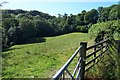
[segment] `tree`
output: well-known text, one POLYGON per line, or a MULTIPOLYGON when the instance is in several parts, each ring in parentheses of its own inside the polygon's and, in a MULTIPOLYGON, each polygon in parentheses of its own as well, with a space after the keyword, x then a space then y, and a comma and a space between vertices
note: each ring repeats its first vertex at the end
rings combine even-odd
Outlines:
POLYGON ((84 15, 80 13, 76 16, 76 21, 77 25, 84 25, 84 15))
POLYGON ((18 20, 17 20, 13 18, 8 18, 4 19, 4 21, 2 23, 2 27, 7 31, 10 27, 14 26, 18 26, 19 25, 18 20))
POLYGON ((2 48, 8 47, 7 46, 8 37, 7 36, 4 28, 0 27, 0 31, 3 31, 1 32, 0 33, 2 33, 2 48))
POLYGON ((120 2, 118 5, 118 19, 120 19, 120 2))
POLYGON ((84 16, 86 12, 86 11, 87 10, 82 10, 81 14, 82 13, 84 16))
POLYGON ((23 36, 22 31, 19 26, 14 26, 10 28, 7 33, 8 39, 7 44, 10 45, 11 45, 11 41, 13 45, 14 42, 14 44, 18 44, 23 43, 23 41, 22 34, 23 36))
POLYGON ((35 16, 40 15, 40 12, 35 10, 31 11, 30 12, 29 10, 28 15, 35 16))
POLYGON ((92 9, 92 10, 85 13, 84 19, 86 24, 93 23, 93 24, 97 23, 98 17, 98 11, 96 9, 92 9))
POLYGON ((118 18, 118 6, 114 6, 110 11, 109 16, 109 20, 117 20, 118 18))
POLYGON ((109 13, 110 9, 108 8, 103 8, 101 12, 100 11, 101 17, 100 18, 100 22, 104 22, 109 20, 108 17, 109 17, 109 13))
POLYGON ((21 28, 23 36, 22 37, 25 42, 26 42, 30 39, 34 37, 35 37, 35 30, 33 22, 31 20, 25 19, 23 20, 22 18, 19 23, 19 27, 21 28))
POLYGON ((104 7, 98 7, 97 11, 98 9, 98 12, 101 12, 103 8, 104 7))
MULTIPOLYGON (((58 17, 52 16, 48 14, 34 10, 30 11, 26 11, 19 9, 13 10, 7 9, 9 10, 2 10, 2 15, 3 13, 2 20, 3 21, 1 27, 2 25, 3 34, 3 44, 8 44, 9 46, 11 42, 15 44, 19 44, 23 42, 26 43, 31 42, 32 39, 39 38, 47 36, 52 36, 59 35, 72 32, 78 31, 83 32, 87 32, 88 30, 91 26, 92 25, 98 22, 98 21, 101 22, 105 21, 114 20, 120 19, 120 11, 119 9, 120 5, 113 5, 109 7, 100 7, 96 10, 97 9, 93 9, 89 11, 87 11, 83 10, 82 12, 77 15, 69 14, 71 15, 69 15, 65 13, 64 15, 58 14, 58 17)), ((119 28, 116 29, 119 31, 119 28)))
POLYGON ((20 9, 16 9, 15 11, 14 9, 14 13, 15 15, 22 14, 26 14, 24 13, 28 12, 20 9))
POLYGON ((54 35, 54 31, 52 27, 52 23, 51 25, 49 21, 49 23, 47 22, 42 21, 38 20, 35 20, 34 22, 34 26, 36 33, 36 37, 39 37, 50 36, 54 35))
POLYGON ((68 14, 65 13, 63 16, 64 21, 66 21, 68 17, 68 14))

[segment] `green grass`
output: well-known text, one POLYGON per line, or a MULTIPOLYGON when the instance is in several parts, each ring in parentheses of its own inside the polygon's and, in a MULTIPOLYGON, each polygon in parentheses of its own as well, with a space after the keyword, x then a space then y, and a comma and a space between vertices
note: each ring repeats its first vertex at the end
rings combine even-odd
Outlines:
MULTIPOLYGON (((88 46, 93 45, 94 41, 89 39, 89 35, 86 33, 69 33, 71 34, 60 35, 62 36, 50 37, 45 37, 46 41, 41 43, 26 44, 20 45, 15 45, 8 49, 8 51, 2 53, 3 58, 2 60, 3 66, 2 64, 3 69, 2 74, 3 78, 29 78, 32 76, 42 78, 51 78, 65 63, 76 50, 79 46, 80 42, 85 41, 89 42, 88 43, 88 46)), ((108 54, 103 57, 101 62, 100 62, 88 71, 85 76, 89 78, 103 78, 103 80, 112 79, 116 80, 120 78, 119 76, 120 74, 120 55, 118 55, 116 46, 118 45, 114 42, 113 43, 115 44, 111 44, 109 47, 110 51, 109 49, 110 54, 108 54)), ((75 62, 70 68, 75 66, 75 62)))
POLYGON ((86 33, 69 33, 71 34, 60 35, 62 36, 50 37, 45 37, 46 41, 42 43, 27 44, 19 45, 12 46, 8 51, 2 53, 3 59, 3 72, 2 74, 4 78, 27 78, 32 76, 41 77, 52 77, 62 66, 69 58, 75 51, 79 46, 79 43, 82 41, 89 41, 88 34, 86 33))

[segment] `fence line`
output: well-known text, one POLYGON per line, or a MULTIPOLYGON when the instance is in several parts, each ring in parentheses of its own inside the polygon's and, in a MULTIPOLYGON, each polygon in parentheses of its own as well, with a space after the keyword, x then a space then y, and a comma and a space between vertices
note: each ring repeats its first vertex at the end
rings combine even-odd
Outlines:
POLYGON ((108 42, 109 40, 107 39, 105 40, 104 40, 91 46, 90 45, 87 49, 87 42, 82 42, 81 41, 80 46, 76 51, 63 66, 53 77, 52 80, 64 80, 69 77, 67 77, 69 74, 70 79, 73 80, 84 80, 84 75, 86 71, 87 71, 100 61, 100 60, 102 57, 108 49, 108 42), (72 72, 68 70, 68 68, 73 61, 77 56, 78 53, 79 55, 77 65, 75 67, 74 71, 72 72), (90 52, 87 56, 86 53, 87 51, 91 49, 95 49, 94 50, 91 54, 90 52), (95 57, 93 59, 87 62, 86 60, 91 57, 95 57), (100 52, 99 53, 99 54, 96 53, 100 52), (98 59, 99 57, 100 59, 98 59))

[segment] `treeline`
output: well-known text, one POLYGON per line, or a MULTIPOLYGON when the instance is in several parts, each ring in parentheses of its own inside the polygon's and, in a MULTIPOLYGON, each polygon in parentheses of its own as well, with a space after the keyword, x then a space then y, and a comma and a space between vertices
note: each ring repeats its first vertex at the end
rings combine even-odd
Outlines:
POLYGON ((38 39, 43 37, 50 36, 55 36, 72 32, 78 32, 76 31, 83 32, 88 32, 88 30, 92 24, 95 24, 99 22, 104 22, 109 21, 116 20, 120 19, 120 15, 119 11, 120 5, 113 5, 109 7, 100 7, 96 10, 97 9, 93 9, 89 11, 87 11, 83 10, 82 12, 76 15, 71 14, 69 15, 65 13, 64 15, 58 14, 58 17, 54 16, 52 16, 48 14, 34 10, 30 11, 20 10, 22 9, 12 10, 2 10, 2 24, 0 24, 1 27, 0 28, 2 31, 2 45, 3 47, 10 46, 16 44, 29 43, 33 41, 40 40, 38 39))

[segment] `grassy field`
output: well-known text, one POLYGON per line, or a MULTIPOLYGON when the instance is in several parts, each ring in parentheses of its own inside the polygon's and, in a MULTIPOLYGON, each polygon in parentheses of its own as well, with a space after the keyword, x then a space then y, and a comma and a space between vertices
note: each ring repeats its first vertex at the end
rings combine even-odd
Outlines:
MULTIPOLYGON (((2 58, 3 56, 2 63, 3 63, 2 68, 3 66, 2 76, 5 78, 29 78, 33 76, 35 77, 46 78, 51 78, 63 65, 76 50, 79 46, 80 42, 85 41, 89 42, 88 43, 88 46, 93 45, 94 41, 89 39, 89 35, 86 33, 69 33, 71 34, 60 35, 62 36, 51 37, 47 37, 45 38, 45 42, 39 43, 28 44, 18 45, 13 46, 6 51, 2 53, 2 58)), ((91 78, 104 78, 103 80, 111 79, 118 80, 120 77, 120 56, 117 52, 116 44, 117 43, 113 42, 115 44, 111 44, 109 50, 110 48, 109 52, 110 54, 105 55, 101 62, 96 65, 96 66, 92 68, 86 73, 86 77, 91 78)))
MULTIPOLYGON (((79 43, 82 41, 89 41, 88 34, 86 33, 69 33, 71 34, 60 35, 62 36, 51 37, 47 37, 45 38, 45 42, 39 43, 28 44, 18 45, 12 46, 9 50, 2 53, 3 57, 3 74, 2 72, 3 77, 8 78, 20 78, 22 77, 27 78, 32 76, 41 77, 52 77, 54 73, 55 74, 57 70, 62 67, 62 66, 75 51, 79 46, 79 43)), ((90 44, 92 44, 91 42, 90 44)))

